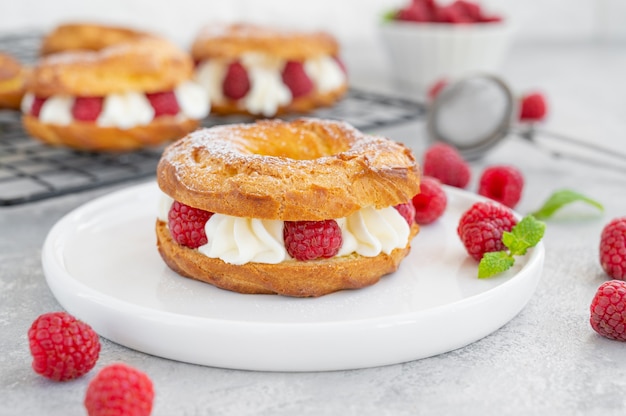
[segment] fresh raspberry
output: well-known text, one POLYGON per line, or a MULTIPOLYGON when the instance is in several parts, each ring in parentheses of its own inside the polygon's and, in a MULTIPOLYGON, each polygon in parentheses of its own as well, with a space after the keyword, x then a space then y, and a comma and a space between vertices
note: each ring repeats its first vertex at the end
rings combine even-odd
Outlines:
POLYGON ((461 240, 466 249, 467 253, 476 260, 480 261, 485 253, 504 250, 507 248, 502 241, 502 237, 503 231, 511 231, 501 229, 496 223, 489 221, 478 221, 480 222, 469 224, 465 227, 461 236, 461 240))
POLYGON ((32 367, 35 372, 47 378, 57 381, 65 381, 77 378, 85 374, 93 368, 98 359, 101 346, 98 336, 90 326, 65 312, 54 312, 41 315, 33 322, 28 332, 29 347, 33 358, 32 367))
POLYGON ((414 224, 415 222, 415 208, 411 202, 406 202, 408 203, 405 203, 394 206, 395 209, 400 213, 410 226, 414 224))
POLYGON ((289 255, 298 260, 311 260, 321 258, 329 258, 335 256, 338 252, 343 242, 340 228, 335 220, 325 220, 321 221, 285 221, 283 231, 285 246, 289 255))
POLYGON ((433 0, 413 0, 409 5, 397 11, 394 17, 395 20, 414 22, 428 22, 433 21, 437 6, 433 0))
POLYGON ((292 61, 288 61, 282 71, 282 79, 285 85, 290 89, 293 98, 300 97, 310 93, 314 89, 314 85, 311 79, 307 74, 305 70, 302 62, 292 61))
POLYGON ((461 216, 457 229, 457 234, 461 237, 464 232, 464 228, 469 225, 475 224, 483 221, 494 222, 501 230, 510 231, 517 223, 517 221, 511 210, 501 204, 490 202, 485 202, 481 201, 474 204, 461 216))
POLYGON ((439 218, 445 211, 447 204, 447 197, 445 192, 442 187, 440 182, 435 178, 425 176, 421 178, 420 187, 420 193, 413 197, 412 201, 415 209, 415 219, 418 224, 423 225, 430 224, 439 218))
POLYGON ((514 208, 521 198, 522 192, 524 185, 524 179, 522 173, 516 168, 512 166, 498 165, 492 166, 485 169, 480 177, 479 184, 478 194, 482 195, 501 203, 510 208, 514 208))
POLYGON ((479 21, 479 22, 484 23, 498 23, 503 21, 503 19, 502 17, 497 15, 486 16, 482 15, 479 21))
POLYGON ((103 97, 76 97, 72 109, 72 114, 74 119, 79 121, 83 121, 90 122, 96 121, 102 110, 103 106, 103 97))
POLYGON ((223 94, 228 98, 235 100, 243 98, 250 90, 250 81, 246 70, 240 62, 236 61, 231 63, 228 67, 226 75, 223 82, 223 94))
POLYGON ((438 8, 436 16, 437 21, 443 23, 457 24, 468 23, 473 23, 474 21, 471 17, 466 14, 464 8, 458 6, 458 1, 449 5, 438 8))
POLYGON ((427 96, 430 101, 434 101, 439 94, 445 87, 448 83, 447 79, 440 79, 431 85, 427 92, 427 96))
POLYGON ((601 265, 605 272, 613 279, 626 280, 626 217, 622 217, 611 220, 604 228, 601 234, 600 247, 599 252, 601 265))
POLYGON ((470 178, 470 168, 455 148, 449 145, 440 142, 433 145, 425 152, 423 170, 424 175, 434 177, 438 179, 444 184, 454 186, 460 188, 465 188, 469 182, 470 178))
POLYGON ((459 236, 469 255, 478 261, 483 257, 484 253, 489 252, 505 250, 506 248, 502 241, 502 236, 505 231, 510 232, 517 222, 511 210, 500 204, 488 202, 478 202, 473 205, 461 216, 457 230, 459 236))
POLYGON ((205 224, 214 213, 191 207, 175 200, 168 213, 168 226, 172 237, 177 243, 190 248, 196 248, 207 243, 208 241, 205 231, 205 224))
POLYGON ((482 19, 482 11, 480 5, 476 3, 464 0, 458 0, 453 3, 454 7, 458 10, 464 15, 472 22, 480 22, 482 19))
POLYGON ((542 93, 535 92, 524 95, 521 100, 520 120, 525 121, 539 121, 544 119, 547 113, 547 105, 545 97, 542 93))
POLYGON ((167 115, 177 115, 180 111, 180 107, 177 100, 175 93, 172 91, 164 91, 166 92, 147 93, 146 96, 148 99, 155 112, 154 116, 155 118, 160 116, 167 115))
POLYGON ((153 383, 146 374, 132 367, 121 364, 113 364, 103 368, 89 383, 85 396, 84 405, 89 416, 123 416, 127 415, 138 416, 149 416, 152 410, 154 395, 153 383))
POLYGON ((31 107, 30 114, 34 117, 39 117, 41 109, 47 98, 35 96, 31 107))
POLYGON ((607 338, 620 341, 626 341, 626 282, 619 280, 612 280, 602 284, 597 290, 592 300, 590 307, 590 323, 593 329, 599 334, 607 338))

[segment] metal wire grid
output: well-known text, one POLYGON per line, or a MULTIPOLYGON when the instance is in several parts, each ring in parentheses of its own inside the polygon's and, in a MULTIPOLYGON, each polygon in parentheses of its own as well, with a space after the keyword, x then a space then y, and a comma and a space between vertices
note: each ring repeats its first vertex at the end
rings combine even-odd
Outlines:
MULTIPOLYGON (((28 136, 23 129, 19 112, 0 110, 0 206, 15 205, 97 188, 154 175, 163 147, 151 148, 123 154, 82 152, 60 147, 49 146, 28 136)), ((403 99, 370 92, 350 90, 342 100, 332 107, 318 110, 306 116, 347 121, 358 129, 366 131, 424 118, 425 110, 424 105, 403 99)), ((17 34, 0 37, 0 51, 11 54, 25 63, 35 62, 41 38, 40 34, 17 34)), ((206 127, 221 124, 250 121, 250 118, 209 116, 201 123, 206 127)))

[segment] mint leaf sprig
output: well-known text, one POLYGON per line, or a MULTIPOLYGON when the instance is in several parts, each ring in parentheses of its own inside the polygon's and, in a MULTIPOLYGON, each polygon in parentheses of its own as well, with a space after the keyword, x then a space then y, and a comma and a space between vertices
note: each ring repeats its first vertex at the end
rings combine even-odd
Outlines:
POLYGON ((511 232, 504 232, 502 238, 504 244, 509 250, 485 253, 478 266, 478 278, 488 278, 501 273, 511 268, 514 264, 515 260, 514 256, 521 256, 525 255, 528 249, 537 245, 544 235, 546 224, 538 220, 532 215, 526 215, 518 224, 512 228, 511 232))
POLYGON ((569 204, 579 201, 590 205, 596 208, 601 212, 603 212, 604 208, 602 204, 584 195, 572 190, 567 189, 563 189, 554 192, 537 211, 533 212, 532 215, 537 219, 548 219, 560 209, 569 204))

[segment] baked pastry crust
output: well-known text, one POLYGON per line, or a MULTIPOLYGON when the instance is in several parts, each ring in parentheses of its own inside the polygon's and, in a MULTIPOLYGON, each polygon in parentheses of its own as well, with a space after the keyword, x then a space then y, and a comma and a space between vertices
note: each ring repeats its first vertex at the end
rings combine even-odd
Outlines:
POLYGON ((54 95, 99 96, 130 91, 156 92, 170 90, 183 81, 191 79, 193 74, 193 62, 188 54, 164 39, 152 38, 142 38, 110 46, 98 51, 76 51, 62 52, 42 58, 34 70, 28 86, 28 91, 43 97, 54 95))
POLYGON ((144 32, 122 27, 98 24, 96 23, 80 23, 76 22, 63 24, 58 26, 44 37, 40 49, 40 55, 47 55, 60 52, 70 51, 85 50, 98 51, 111 46, 145 37, 154 37, 150 33, 144 32))
POLYGON ((196 61, 214 58, 227 58, 234 59, 240 57, 243 53, 252 52, 264 53, 279 58, 287 60, 303 60, 315 57, 327 55, 333 56, 339 54, 339 45, 334 37, 324 32, 315 32, 307 33, 291 31, 278 30, 246 23, 228 25, 217 24, 205 27, 197 36, 192 45, 191 52, 196 61))
POLYGON ((29 69, 25 67, 16 59, 9 55, 0 52, 0 108, 12 109, 19 110, 22 98, 25 92, 26 83, 29 72, 29 69))
POLYGON ((157 167, 157 180, 163 192, 182 203, 211 212, 216 212, 240 217, 294 221, 314 221, 345 217, 366 206, 382 208, 408 202, 419 190, 419 168, 411 151, 405 146, 382 137, 366 135, 344 122, 306 118, 302 118, 289 122, 278 120, 260 120, 255 123, 217 126, 207 129, 197 130, 167 147, 157 167))
MULTIPOLYGON (((318 108, 325 107, 329 107, 336 103, 347 91, 348 86, 346 84, 339 88, 327 93, 314 93, 294 99, 287 105, 279 106, 276 111, 275 116, 278 116, 295 113, 308 113, 318 108)), ((236 101, 225 98, 223 102, 212 102, 211 107, 212 113, 220 115, 245 114, 249 113, 236 101)))
POLYGON ((56 146, 60 145, 84 151, 112 151, 119 152, 136 150, 141 148, 157 146, 164 142, 176 139, 195 129, 199 126, 199 121, 191 119, 180 119, 170 116, 163 116, 153 120, 150 124, 137 126, 129 129, 122 129, 114 127, 104 127, 98 126, 93 123, 79 122, 74 122, 67 125, 59 125, 40 122, 38 118, 28 115, 23 115, 22 121, 25 128, 28 133, 48 144, 56 146))

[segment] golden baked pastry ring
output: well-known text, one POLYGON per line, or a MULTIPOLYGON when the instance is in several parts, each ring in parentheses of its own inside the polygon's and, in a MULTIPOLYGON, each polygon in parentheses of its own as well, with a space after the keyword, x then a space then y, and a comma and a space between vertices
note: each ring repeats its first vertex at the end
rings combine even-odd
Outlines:
MULTIPOLYGON (((124 94, 129 92, 154 93, 173 90, 182 83, 191 80, 193 75, 193 61, 189 55, 169 41, 153 35, 122 28, 99 25, 77 24, 66 24, 58 27, 43 40, 42 53, 49 54, 40 59, 29 78, 27 91, 37 97, 65 96, 74 97, 104 97, 114 94, 124 94)), ((176 115, 162 115, 146 124, 140 124, 127 128, 99 125, 93 122, 74 120, 67 124, 56 124, 42 121, 39 117, 26 113, 23 117, 24 128, 33 136, 49 144, 66 146, 81 150, 96 151, 130 151, 176 139, 195 129, 199 124, 198 119, 176 115)))
POLYGON ((241 217, 290 221, 315 221, 345 217, 364 207, 372 206, 378 209, 407 202, 419 191, 419 169, 410 150, 403 145, 381 137, 365 135, 344 122, 302 118, 291 122, 276 120, 262 120, 252 124, 226 125, 195 131, 166 148, 157 169, 158 183, 164 192, 179 202, 208 211, 241 217))

